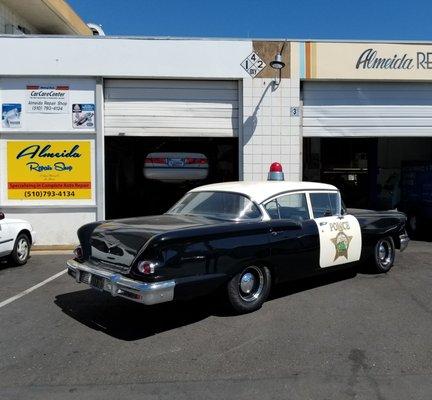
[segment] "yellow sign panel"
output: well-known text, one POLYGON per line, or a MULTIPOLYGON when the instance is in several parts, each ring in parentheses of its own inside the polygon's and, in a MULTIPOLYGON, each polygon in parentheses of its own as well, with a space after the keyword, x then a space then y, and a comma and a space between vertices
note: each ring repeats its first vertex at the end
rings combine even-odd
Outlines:
POLYGON ((31 200, 56 200, 79 199, 92 199, 91 162, 91 141, 54 141, 7 141, 7 150, 8 190, 8 199, 31 200))

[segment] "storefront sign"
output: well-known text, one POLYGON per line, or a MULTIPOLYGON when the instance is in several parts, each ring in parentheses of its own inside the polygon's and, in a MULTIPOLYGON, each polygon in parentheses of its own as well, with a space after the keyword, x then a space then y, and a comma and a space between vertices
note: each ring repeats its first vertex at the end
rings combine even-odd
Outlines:
POLYGON ((376 43, 372 44, 364 43, 315 43, 309 42, 301 46, 300 63, 302 71, 302 77, 308 79, 354 79, 423 80, 432 78, 432 46, 413 44, 376 43))
POLYGON ((91 164, 91 141, 52 141, 7 141, 7 171, 8 181, 7 186, 8 200, 55 200, 92 199, 91 164))
POLYGON ((2 128, 21 128, 21 117, 22 107, 20 103, 2 103, 2 128))
POLYGON ((50 113, 52 114, 69 113, 69 86, 51 85, 27 85, 26 108, 26 112, 31 113, 50 113))
POLYGON ((95 113, 95 104, 73 104, 72 109, 72 121, 74 129, 93 129, 95 125, 94 123, 95 113))

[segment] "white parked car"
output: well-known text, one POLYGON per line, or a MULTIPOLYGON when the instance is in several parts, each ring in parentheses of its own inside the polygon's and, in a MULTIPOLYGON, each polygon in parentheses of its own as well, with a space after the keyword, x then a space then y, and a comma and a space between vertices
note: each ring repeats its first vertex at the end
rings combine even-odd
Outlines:
POLYGON ((27 261, 30 255, 31 246, 35 243, 35 232, 29 222, 19 219, 5 218, 4 213, 0 212, 0 257, 3 259, 9 259, 14 265, 24 265, 27 261))

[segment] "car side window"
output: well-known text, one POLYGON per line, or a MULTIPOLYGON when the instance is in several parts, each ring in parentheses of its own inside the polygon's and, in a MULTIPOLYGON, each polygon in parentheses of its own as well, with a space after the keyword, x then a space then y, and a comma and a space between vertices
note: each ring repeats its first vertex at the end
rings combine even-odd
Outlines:
POLYGON ((278 197, 278 198, 271 201, 265 204, 265 207, 269 215, 273 219, 289 219, 298 222, 304 221, 310 219, 307 203, 306 197, 304 193, 295 193, 278 197))
POLYGON ((334 192, 325 192, 321 193, 310 193, 310 198, 313 212, 315 218, 339 215, 340 213, 340 201, 338 193, 334 192))
POLYGON ((280 219, 280 218, 277 200, 273 200, 265 204, 265 206, 264 206, 271 219, 280 219))

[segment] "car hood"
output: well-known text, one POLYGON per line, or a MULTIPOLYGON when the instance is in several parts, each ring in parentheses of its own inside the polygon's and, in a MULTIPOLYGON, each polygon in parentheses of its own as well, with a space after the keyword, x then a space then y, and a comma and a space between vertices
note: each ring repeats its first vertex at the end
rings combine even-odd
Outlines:
POLYGON ((102 223, 95 227, 90 237, 90 255, 93 260, 97 260, 113 264, 129 267, 139 252, 146 243, 154 237, 165 232, 176 231, 194 227, 211 225, 220 223, 220 221, 204 217, 184 216, 164 214, 164 215, 140 217, 107 221, 102 223))

